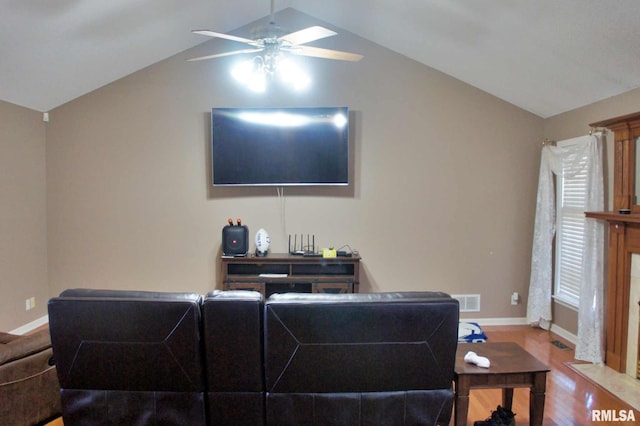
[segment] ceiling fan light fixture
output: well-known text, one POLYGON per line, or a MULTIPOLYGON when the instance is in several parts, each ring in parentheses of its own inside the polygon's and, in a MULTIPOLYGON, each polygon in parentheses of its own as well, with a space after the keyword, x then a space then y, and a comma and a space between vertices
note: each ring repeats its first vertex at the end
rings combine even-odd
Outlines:
POLYGON ((276 56, 258 55, 251 59, 238 62, 231 68, 231 74, 236 81, 255 92, 261 93, 266 91, 267 83, 267 78, 272 78, 276 76, 286 85, 292 88, 296 91, 301 91, 307 88, 311 82, 310 76, 293 61, 288 58, 282 58, 281 55, 276 56))
POLYGON ((309 87, 311 80, 308 74, 303 70, 299 66, 289 59, 286 58, 280 62, 278 72, 280 78, 282 82, 290 86, 297 91, 301 91, 309 87))
POLYGON ((266 73, 264 67, 264 62, 261 56, 257 56, 250 60, 246 60, 239 62, 232 68, 231 73, 235 80, 247 87, 252 91, 260 93, 265 92, 266 88, 266 73))
POLYGON ((231 69, 231 74, 234 79, 240 83, 244 83, 248 82, 254 70, 253 62, 250 60, 244 60, 236 63, 231 69))
POLYGON ((266 77, 264 73, 258 72, 252 76, 252 78, 248 84, 247 87, 251 90, 258 93, 264 93, 266 90, 266 77))

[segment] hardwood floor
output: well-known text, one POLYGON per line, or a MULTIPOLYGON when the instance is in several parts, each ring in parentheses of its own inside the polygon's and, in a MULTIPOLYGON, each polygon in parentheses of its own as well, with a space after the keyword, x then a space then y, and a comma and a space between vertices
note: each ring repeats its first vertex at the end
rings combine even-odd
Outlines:
MULTIPOLYGON (((635 424, 632 422, 591 422, 591 409, 610 410, 628 410, 632 408, 602 388, 588 381, 565 364, 574 361, 574 353, 572 344, 553 333, 527 326, 485 326, 484 329, 490 341, 495 342, 509 341, 517 343, 541 361, 548 365, 551 370, 547 376, 547 385, 544 420, 544 426, 555 426, 612 425, 635 424), (567 350, 559 349, 550 342, 559 340, 571 349, 567 350)), ((473 425, 473 421, 486 419, 501 401, 501 390, 477 389, 471 391, 469 408, 468 425, 473 425)), ((514 390, 513 410, 516 414, 516 425, 528 425, 529 398, 528 389, 522 388, 514 390)), ((62 420, 58 419, 46 426, 63 426, 62 420)), ((635 410, 636 421, 640 421, 640 412, 635 410)))
MULTIPOLYGON (((574 362, 574 345, 551 332, 531 327, 526 326, 487 326, 483 327, 490 341, 495 342, 510 341, 518 344, 541 361, 548 365, 551 371, 547 375, 547 384, 543 426, 570 426, 620 424, 634 424, 621 422, 591 422, 591 410, 631 410, 631 407, 602 388, 585 379, 568 366, 566 362, 574 362), (559 349, 550 342, 557 340, 569 346, 568 350, 559 349)), ((468 425, 473 425, 473 421, 487 418, 501 401, 501 391, 490 389, 471 390, 468 421, 468 425)), ((512 409, 516 414, 516 424, 521 425, 529 424, 529 390, 525 388, 515 389, 512 409)), ((640 420, 640 412, 635 411, 636 420, 640 420)))

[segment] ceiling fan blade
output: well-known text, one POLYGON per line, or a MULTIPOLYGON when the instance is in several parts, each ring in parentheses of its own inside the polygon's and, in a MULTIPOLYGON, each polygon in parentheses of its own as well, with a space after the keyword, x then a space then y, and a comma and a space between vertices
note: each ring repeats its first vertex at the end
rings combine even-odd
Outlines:
POLYGON ((241 54, 250 53, 260 52, 263 48, 259 48, 255 49, 245 49, 215 54, 209 55, 193 58, 187 59, 187 61, 198 61, 211 59, 216 58, 241 54))
POLYGON ((313 26, 305 29, 282 36, 278 38, 278 41, 284 41, 289 43, 294 46, 303 44, 307 43, 324 38, 332 36, 337 34, 336 32, 320 26, 313 26))
POLYGON ((350 61, 355 62, 362 59, 364 55, 353 53, 308 46, 295 46, 290 48, 284 49, 293 54, 304 56, 314 57, 337 60, 350 61))
POLYGON ((253 45, 257 45, 256 41, 242 37, 221 33, 215 32, 208 30, 192 30, 192 33, 213 37, 221 38, 229 40, 248 44, 253 45))

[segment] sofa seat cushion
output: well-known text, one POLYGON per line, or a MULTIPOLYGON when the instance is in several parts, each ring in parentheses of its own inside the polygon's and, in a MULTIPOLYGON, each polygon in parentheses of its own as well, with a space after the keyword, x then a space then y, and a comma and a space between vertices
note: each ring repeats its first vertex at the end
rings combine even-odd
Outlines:
POLYGON ((414 391, 355 393, 321 393, 267 394, 267 424, 282 426, 319 425, 329 426, 334 425, 375 425, 396 426, 449 424, 453 405, 453 390, 438 390, 436 391, 414 391))
POLYGON ((204 394, 195 392, 128 391, 87 390, 62 389, 61 394, 65 424, 108 425, 206 425, 204 394))

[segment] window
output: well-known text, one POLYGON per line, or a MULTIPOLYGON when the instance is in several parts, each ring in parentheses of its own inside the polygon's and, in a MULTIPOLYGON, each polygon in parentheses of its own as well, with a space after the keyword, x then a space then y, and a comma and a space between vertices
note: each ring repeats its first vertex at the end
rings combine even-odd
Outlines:
MULTIPOLYGON (((578 308, 583 260, 583 251, 586 202, 587 172, 585 165, 588 159, 584 150, 577 150, 579 152, 563 158, 562 173, 557 175, 556 184, 556 229, 554 298, 571 306, 578 308)), ((567 148, 579 142, 569 140, 557 143, 559 147, 567 148)))

